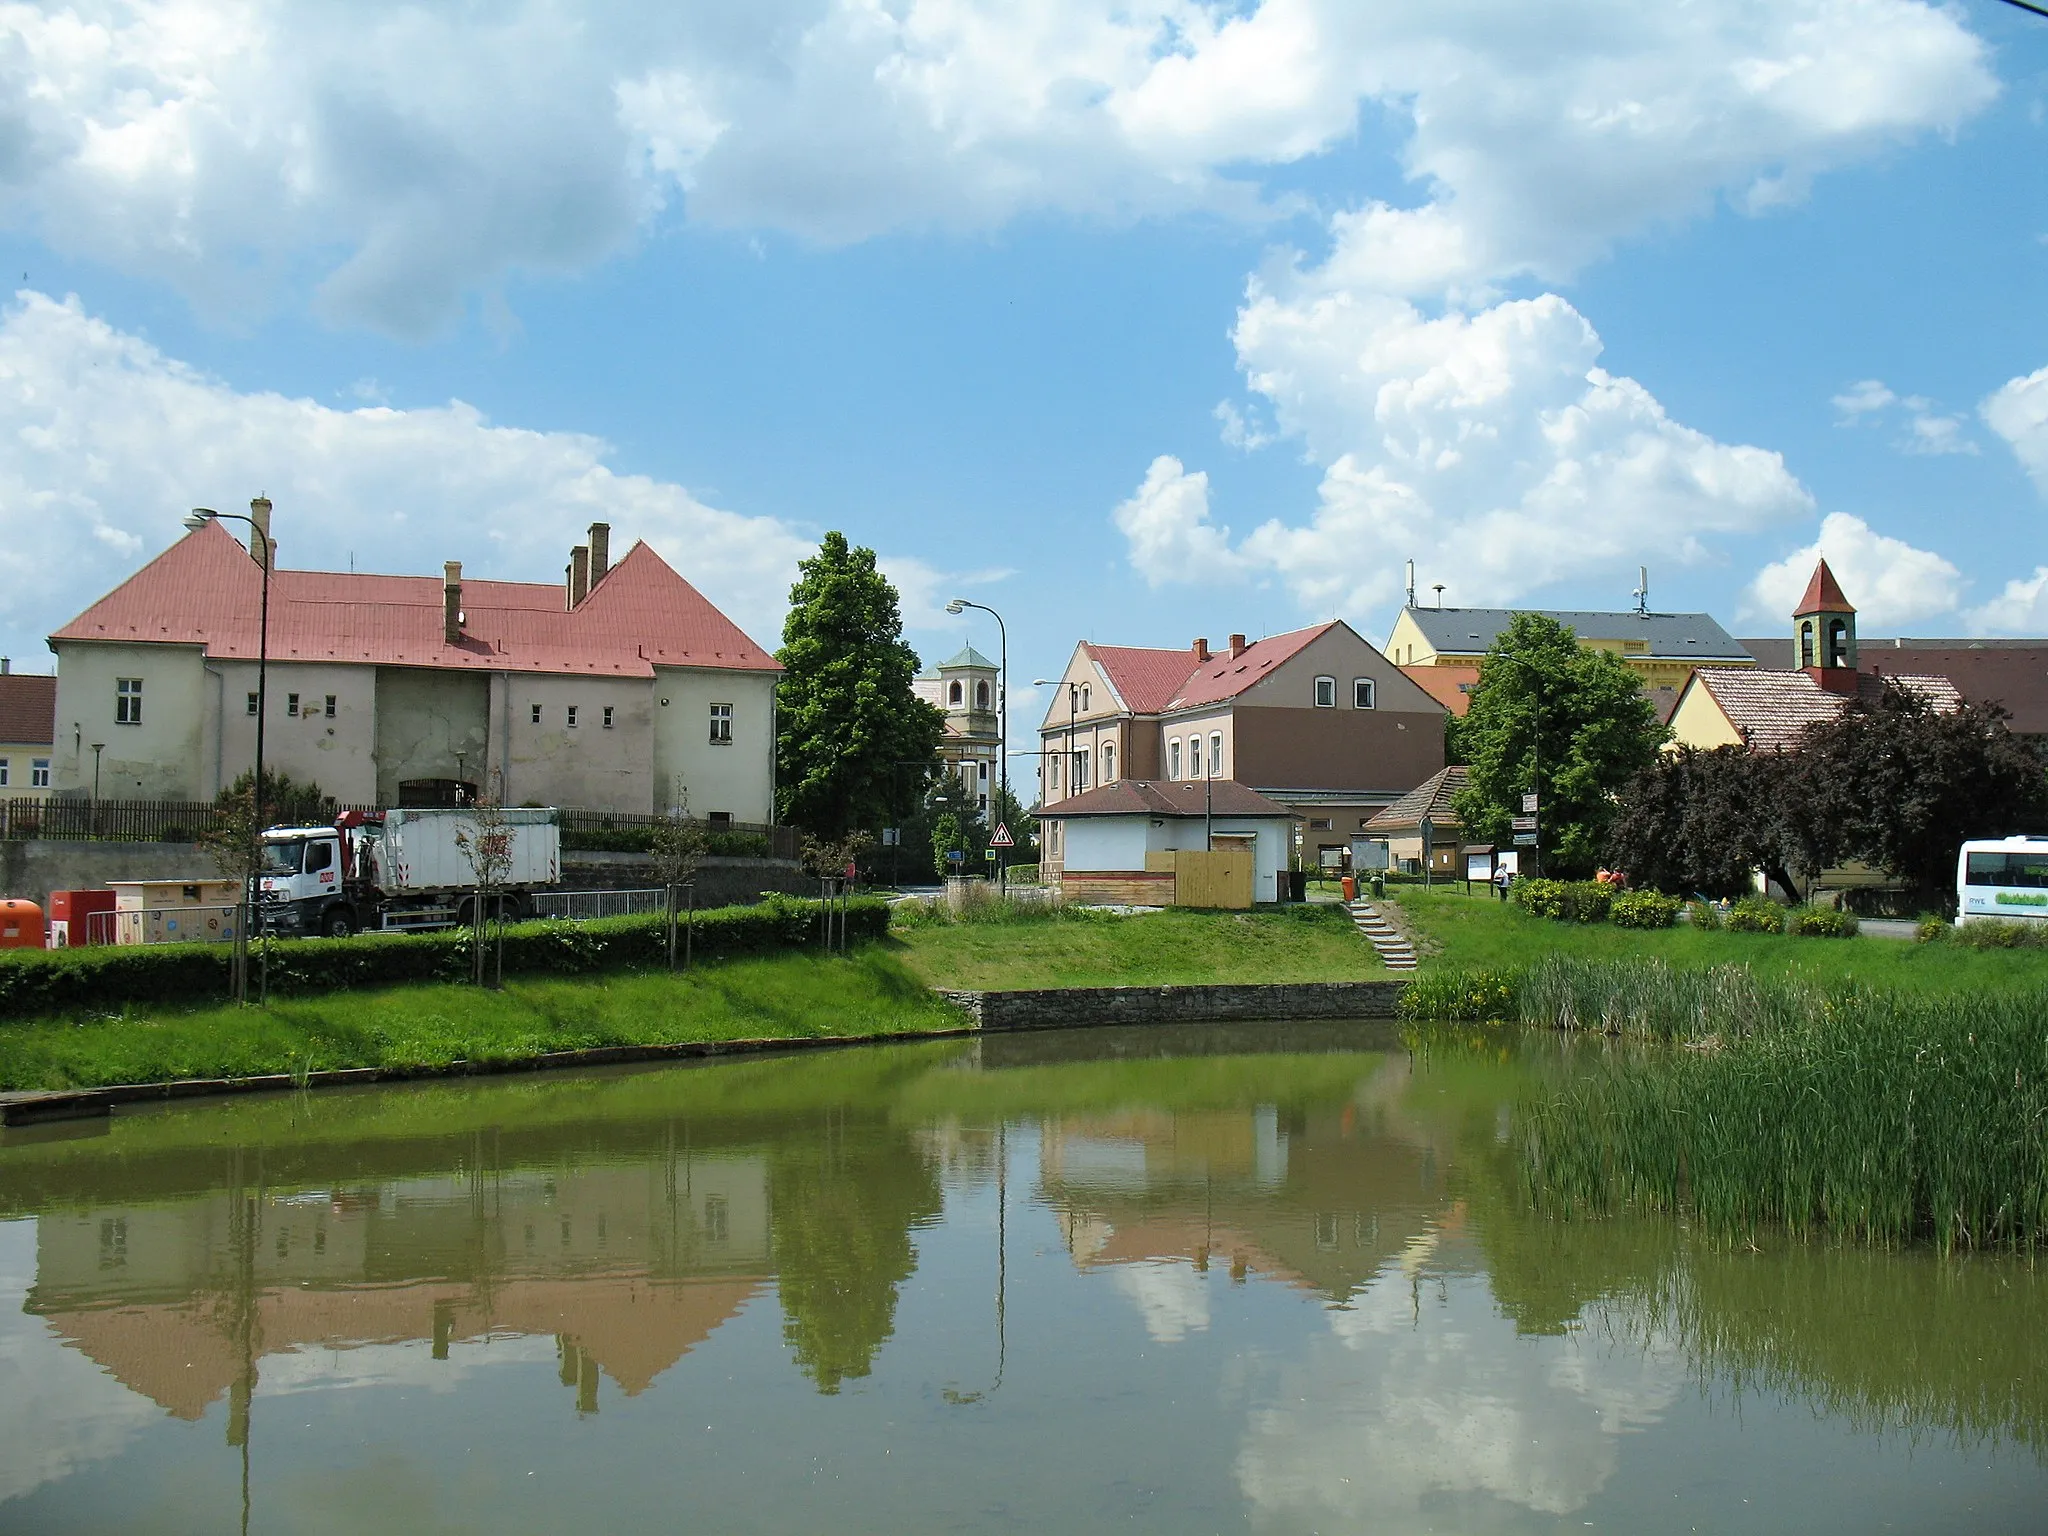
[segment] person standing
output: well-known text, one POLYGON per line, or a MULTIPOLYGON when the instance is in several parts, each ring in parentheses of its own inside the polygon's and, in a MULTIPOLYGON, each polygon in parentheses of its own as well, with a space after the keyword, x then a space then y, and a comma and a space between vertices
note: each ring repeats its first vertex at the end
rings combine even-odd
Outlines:
POLYGON ((1514 877, 1511 868, 1503 861, 1497 859, 1493 880, 1499 900, 1503 903, 1508 902, 1511 883, 1514 877))

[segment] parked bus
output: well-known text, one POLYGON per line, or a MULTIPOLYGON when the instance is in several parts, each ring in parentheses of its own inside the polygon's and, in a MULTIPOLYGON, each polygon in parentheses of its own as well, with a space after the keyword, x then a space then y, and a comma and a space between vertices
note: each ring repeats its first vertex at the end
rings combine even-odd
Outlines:
POLYGON ((1964 924, 1973 920, 2048 920, 2048 838, 2016 836, 2000 840, 1966 841, 1959 856, 1957 879, 1957 921, 1964 924))

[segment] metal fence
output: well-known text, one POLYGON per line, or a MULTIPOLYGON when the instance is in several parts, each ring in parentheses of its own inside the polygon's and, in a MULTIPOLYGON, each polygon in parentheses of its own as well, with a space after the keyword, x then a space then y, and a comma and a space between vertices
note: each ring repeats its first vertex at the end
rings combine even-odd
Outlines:
MULTIPOLYGON (((795 827, 744 822, 718 817, 705 818, 681 818, 715 838, 723 834, 762 839, 770 856, 793 859, 801 856, 802 832, 795 827)), ((571 808, 559 810, 559 824, 566 840, 589 834, 650 832, 664 819, 653 815, 641 815, 571 808)))
POLYGON ((532 914, 538 918, 577 921, 658 912, 664 909, 666 893, 660 888, 537 893, 532 898, 532 914))

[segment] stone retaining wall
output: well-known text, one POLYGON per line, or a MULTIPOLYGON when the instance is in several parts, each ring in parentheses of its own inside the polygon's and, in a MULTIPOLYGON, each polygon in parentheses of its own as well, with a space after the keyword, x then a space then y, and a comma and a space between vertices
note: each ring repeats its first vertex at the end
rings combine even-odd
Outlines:
POLYGON ((1234 1021, 1393 1018, 1404 981, 1241 984, 997 991, 941 991, 941 995, 960 1008, 983 1030, 1016 1030, 1111 1025, 1144 1025, 1234 1021))

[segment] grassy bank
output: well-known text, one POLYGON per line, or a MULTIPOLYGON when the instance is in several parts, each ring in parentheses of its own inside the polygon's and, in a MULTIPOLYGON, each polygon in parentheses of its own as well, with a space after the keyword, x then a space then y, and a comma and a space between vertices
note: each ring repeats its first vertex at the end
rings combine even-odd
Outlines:
POLYGON ((2048 950, 1976 950, 1952 943, 1924 943, 1866 936, 1846 939, 1824 939, 1695 929, 1683 924, 1669 929, 1631 930, 1607 923, 1575 924, 1538 917, 1491 897, 1396 886, 1392 897, 1400 915, 1421 941, 1419 951, 1425 972, 1459 968, 1511 970, 1551 955, 1594 960, 1659 959, 1681 969, 1742 964, 1758 974, 1824 985, 1843 984, 1926 992, 2048 984, 2048 950))
POLYGON ((967 989, 1019 989, 1135 985, 1283 982, 1368 979, 1385 974, 1376 956, 1340 910, 1324 905, 1237 913, 1178 910, 1127 916, 1081 910, 987 909, 970 921, 917 921, 892 927, 892 940, 909 970, 931 986, 967 989))
POLYGON ((280 1000, 259 1008, 130 1005, 119 1012, 0 1024, 0 1090, 44 1089, 191 1078, 246 1076, 354 1067, 423 1068, 459 1061, 510 1061, 561 1050, 754 1038, 782 1039, 958 1027, 960 1015, 933 997, 896 955, 871 944, 844 958, 798 953, 705 964, 685 973, 625 972, 560 980, 516 979, 498 993, 457 985, 407 985, 280 1000))

